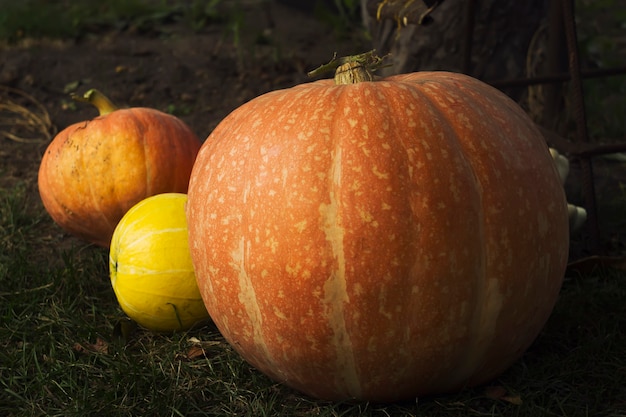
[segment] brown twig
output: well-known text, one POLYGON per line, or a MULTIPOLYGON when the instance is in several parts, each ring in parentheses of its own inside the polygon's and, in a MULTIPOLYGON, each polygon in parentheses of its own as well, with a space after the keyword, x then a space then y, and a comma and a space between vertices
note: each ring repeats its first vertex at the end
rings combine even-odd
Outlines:
POLYGON ((36 143, 50 140, 56 133, 56 128, 52 123, 48 112, 43 104, 30 95, 23 91, 9 87, 4 86, 0 86, 0 136, 4 137, 10 140, 23 143, 36 143), (34 107, 34 111, 30 109, 34 107))
POLYGON ((405 26, 409 24, 427 25, 432 22, 431 14, 443 0, 370 0, 367 4, 368 13, 373 17, 380 21, 386 19, 395 20, 399 26, 405 26))

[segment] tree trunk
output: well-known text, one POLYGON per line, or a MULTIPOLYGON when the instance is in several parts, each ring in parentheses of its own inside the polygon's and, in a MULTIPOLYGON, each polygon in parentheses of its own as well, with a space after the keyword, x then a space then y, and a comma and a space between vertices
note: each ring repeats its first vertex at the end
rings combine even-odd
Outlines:
MULTIPOLYGON (((535 33, 546 16, 550 3, 543 0, 520 1, 516 0, 444 0, 428 15, 433 20, 428 24, 411 24, 405 25, 393 19, 376 19, 377 6, 383 3, 390 4, 392 0, 361 0, 364 22, 372 34, 373 46, 379 55, 390 53, 391 66, 381 71, 381 75, 386 75, 427 70, 445 70, 466 73, 484 81, 488 81, 525 77, 527 73, 528 48, 535 33), (468 27, 466 16, 472 4, 475 4, 473 26, 468 27), (471 38, 469 44, 464 41, 471 38), (472 34, 468 36, 468 29, 472 34)), ((505 91, 515 99, 519 99, 526 89, 522 87, 505 91)), ((415 0, 432 6, 437 1, 415 0)))

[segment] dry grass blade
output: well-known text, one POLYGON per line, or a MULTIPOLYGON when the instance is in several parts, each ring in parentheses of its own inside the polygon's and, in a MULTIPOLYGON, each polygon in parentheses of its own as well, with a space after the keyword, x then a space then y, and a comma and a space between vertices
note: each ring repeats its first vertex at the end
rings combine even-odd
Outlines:
POLYGON ((49 114, 44 106, 40 102, 30 95, 23 91, 9 87, 4 86, 0 86, 0 136, 17 142, 28 143, 34 143, 48 141, 56 134, 56 128, 52 123, 49 114))

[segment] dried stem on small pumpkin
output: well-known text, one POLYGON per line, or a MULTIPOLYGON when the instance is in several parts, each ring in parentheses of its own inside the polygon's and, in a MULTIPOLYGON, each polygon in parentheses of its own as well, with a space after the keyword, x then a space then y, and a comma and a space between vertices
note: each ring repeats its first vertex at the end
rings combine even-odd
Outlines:
POLYGON ((312 77, 331 72, 335 72, 335 84, 351 84, 366 81, 371 81, 374 79, 373 72, 388 65, 383 65, 383 61, 389 56, 387 55, 380 57, 375 54, 375 49, 365 53, 337 58, 335 54, 329 63, 322 65, 314 70, 308 72, 307 76, 312 77))
POLYGON ((102 116, 112 112, 119 108, 111 102, 106 96, 96 89, 90 89, 82 96, 75 94, 71 94, 71 98, 76 101, 88 103, 94 106, 98 109, 100 115, 102 116))

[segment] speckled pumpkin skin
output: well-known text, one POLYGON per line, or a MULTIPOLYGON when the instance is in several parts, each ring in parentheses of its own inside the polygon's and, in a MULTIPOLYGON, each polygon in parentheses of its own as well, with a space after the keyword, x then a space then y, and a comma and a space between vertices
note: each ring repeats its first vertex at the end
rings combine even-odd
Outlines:
POLYGON ((201 293, 209 312, 222 334, 247 361, 270 377, 321 399, 391 401, 447 392, 489 381, 507 369, 531 345, 550 315, 561 287, 568 251, 568 222, 565 196, 545 142, 525 113, 511 99, 477 80, 458 74, 425 72, 390 77, 379 81, 338 86, 326 79, 263 95, 234 110, 210 135, 199 154, 191 176, 187 211, 191 252, 201 293))
POLYGON ((199 138, 179 118, 150 108, 131 108, 117 110, 91 120, 74 124, 61 131, 50 144, 42 157, 38 177, 39 192, 45 208, 56 223, 75 236, 104 247, 109 247, 114 230, 122 216, 134 205, 149 196, 170 192, 186 193, 191 170, 201 145, 199 138))

